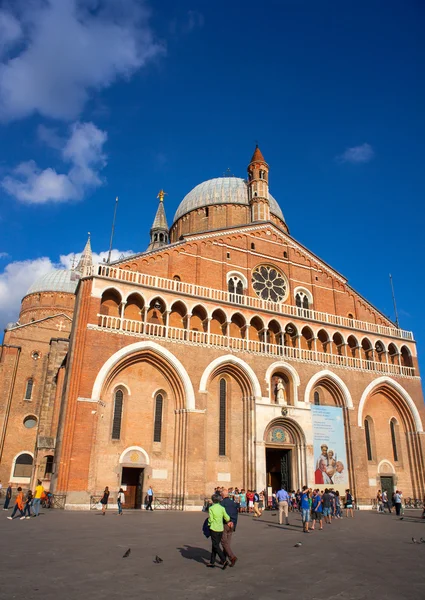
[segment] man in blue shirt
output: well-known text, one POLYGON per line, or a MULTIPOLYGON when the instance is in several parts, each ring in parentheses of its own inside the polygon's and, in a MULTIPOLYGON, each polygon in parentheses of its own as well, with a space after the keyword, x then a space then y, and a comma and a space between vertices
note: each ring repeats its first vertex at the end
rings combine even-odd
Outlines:
POLYGON ((310 513, 311 509, 310 504, 310 491, 307 486, 303 486, 301 496, 301 507, 303 527, 304 533, 309 533, 309 529, 310 513))
POLYGON ((314 490, 312 498, 312 525, 311 530, 315 529, 316 519, 319 523, 319 529, 322 530, 323 528, 323 524, 322 515, 323 511, 322 504, 322 499, 319 490, 314 490))
POLYGON ((277 492, 276 497, 278 503, 279 515, 279 524, 282 525, 283 515, 285 515, 285 524, 289 526, 288 509, 290 498, 288 492, 283 488, 277 492))
POLYGON ((226 523, 224 525, 224 529, 221 541, 224 552, 230 561, 230 567, 234 566, 237 560, 237 558, 233 552, 231 546, 233 532, 235 532, 238 518, 238 509, 236 504, 233 499, 229 497, 229 493, 227 489, 223 489, 221 492, 222 501, 220 503, 224 508, 230 518, 231 526, 226 523))

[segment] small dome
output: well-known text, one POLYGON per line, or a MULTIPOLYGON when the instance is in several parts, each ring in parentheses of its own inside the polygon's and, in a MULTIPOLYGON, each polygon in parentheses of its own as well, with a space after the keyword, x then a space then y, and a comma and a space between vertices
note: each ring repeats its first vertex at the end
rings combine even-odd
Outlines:
MULTIPOLYGON (((247 182, 243 179, 235 177, 222 177, 209 180, 198 185, 189 192, 180 204, 174 216, 174 222, 186 214, 195 209, 211 205, 222 204, 239 204, 249 206, 247 182)), ((285 220, 281 208, 275 199, 269 193, 270 212, 284 222, 285 220)))
POLYGON ((47 273, 34 282, 29 289, 26 295, 42 292, 64 292, 74 294, 81 274, 73 270, 57 269, 58 270, 53 270, 47 273))

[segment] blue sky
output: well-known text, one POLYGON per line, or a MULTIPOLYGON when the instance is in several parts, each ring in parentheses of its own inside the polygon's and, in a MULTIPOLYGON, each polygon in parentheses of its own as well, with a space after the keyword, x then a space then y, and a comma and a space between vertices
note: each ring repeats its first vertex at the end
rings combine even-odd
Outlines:
POLYGON ((114 247, 118 252, 145 250, 160 188, 167 190, 166 209, 169 223, 181 199, 195 184, 230 171, 243 177, 257 139, 270 167, 270 190, 282 207, 292 235, 349 279, 349 283, 387 315, 394 317, 388 275, 393 273, 401 326, 414 331, 421 351, 425 352, 425 326, 421 311, 425 288, 423 273, 425 214, 424 160, 425 156, 425 42, 423 34, 425 6, 421 0, 355 1, 280 0, 219 2, 121 1, 118 13, 114 1, 58 0, 53 4, 2 1, 0 9, 0 320, 16 319, 20 298, 33 277, 55 263, 68 264, 70 254, 82 250, 89 230, 96 253, 107 249, 115 195, 120 197, 114 247))

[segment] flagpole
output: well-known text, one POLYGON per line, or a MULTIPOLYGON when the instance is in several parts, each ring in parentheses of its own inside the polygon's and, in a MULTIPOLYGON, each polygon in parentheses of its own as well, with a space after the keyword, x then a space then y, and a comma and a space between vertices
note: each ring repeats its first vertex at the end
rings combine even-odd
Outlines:
POLYGON ((397 328, 399 328, 399 322, 397 309, 395 296, 393 282, 392 276, 393 275, 389 274, 390 281, 392 293, 393 305, 394 305, 395 321, 397 328))
POLYGON ((114 214, 113 218, 111 234, 110 240, 109 251, 108 255, 107 264, 110 264, 111 259, 111 255, 113 242, 115 227, 116 215, 117 211, 118 199, 118 195, 115 200, 114 214))

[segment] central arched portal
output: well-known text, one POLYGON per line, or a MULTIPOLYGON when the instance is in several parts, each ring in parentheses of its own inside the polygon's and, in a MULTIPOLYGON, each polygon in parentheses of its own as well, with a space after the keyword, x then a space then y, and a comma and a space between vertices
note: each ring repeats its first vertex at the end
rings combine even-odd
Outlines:
POLYGON ((265 486, 270 497, 273 492, 283 488, 287 490, 291 490, 300 488, 305 480, 306 472, 306 447, 304 435, 302 431, 296 422, 289 418, 282 417, 274 420, 269 424, 265 432, 264 439, 265 465, 265 486))

